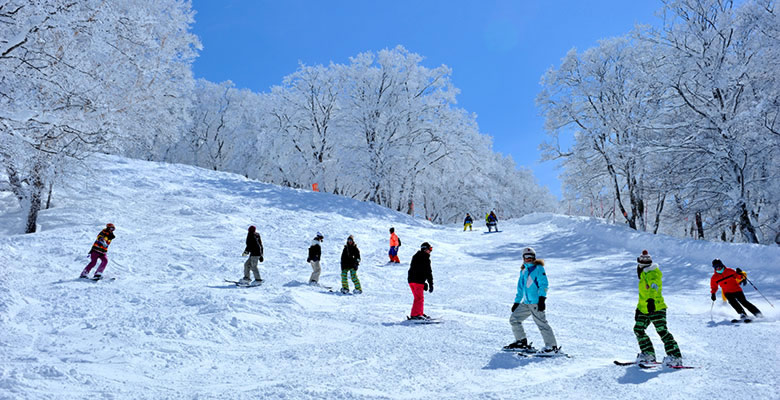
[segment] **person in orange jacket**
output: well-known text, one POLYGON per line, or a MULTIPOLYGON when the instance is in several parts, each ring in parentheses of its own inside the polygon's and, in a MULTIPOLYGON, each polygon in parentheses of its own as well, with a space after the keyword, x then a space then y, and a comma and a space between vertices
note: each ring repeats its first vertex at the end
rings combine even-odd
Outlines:
MULTIPOLYGON (((716 293, 719 286, 725 295, 729 303, 740 316, 743 321, 748 319, 743 308, 743 306, 756 317, 759 318, 763 316, 759 309, 747 300, 737 280, 737 276, 742 276, 742 270, 738 268, 734 270, 726 267, 720 259, 714 259, 712 262, 714 272, 711 278, 711 300, 715 301, 716 297, 716 293)), ((743 286, 748 280, 744 279, 741 282, 743 286)))
POLYGON ((401 247, 401 242, 395 232, 394 227, 391 227, 389 231, 390 231, 390 246, 389 253, 390 263, 400 263, 400 259, 398 257, 398 252, 400 245, 401 247))

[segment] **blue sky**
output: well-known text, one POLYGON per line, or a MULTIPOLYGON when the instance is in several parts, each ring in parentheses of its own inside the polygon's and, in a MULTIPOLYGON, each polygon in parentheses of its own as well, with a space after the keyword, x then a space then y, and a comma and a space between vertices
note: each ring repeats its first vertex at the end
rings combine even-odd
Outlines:
POLYGON ((445 64, 453 69, 452 82, 462 91, 458 98, 458 106, 477 114, 481 132, 494 137, 494 150, 512 156, 517 164, 532 169, 540 183, 549 187, 553 194, 560 196, 561 189, 555 162, 540 162, 539 144, 548 138, 543 129, 543 120, 534 104, 542 74, 550 67, 559 65, 561 58, 573 47, 582 50, 595 45, 598 40, 627 33, 637 24, 654 24, 658 22, 654 14, 662 5, 657 0, 547 0, 500 1, 430 0, 359 1, 355 0, 311 1, 299 0, 193 0, 193 8, 197 11, 194 29, 204 46, 194 65, 195 76, 214 82, 233 81, 237 87, 265 93, 298 67, 299 61, 309 65, 348 62, 349 57, 365 51, 375 51, 400 45, 425 57, 423 64, 430 67, 445 64))

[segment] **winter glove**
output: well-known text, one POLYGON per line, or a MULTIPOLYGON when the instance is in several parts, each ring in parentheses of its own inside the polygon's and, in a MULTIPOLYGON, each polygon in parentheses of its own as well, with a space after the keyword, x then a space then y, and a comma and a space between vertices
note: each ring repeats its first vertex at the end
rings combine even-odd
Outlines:
POLYGON ((648 313, 653 313, 656 311, 654 299, 648 299, 647 301, 647 305, 648 313))
POLYGON ((545 311, 546 308, 545 303, 546 297, 544 296, 540 296, 539 298, 537 307, 538 311, 542 312, 545 311))
POLYGON ((511 311, 514 312, 516 310, 519 305, 519 303, 514 303, 511 308, 511 311))
POLYGON ((716 296, 715 293, 712 293, 711 296, 711 300, 714 301, 716 300, 716 296))
POLYGON ((429 285, 429 293, 432 293, 434 288, 433 289, 433 284, 432 281, 429 285))
POLYGON ((308 257, 306 261, 308 262, 310 262, 313 261, 309 258, 308 257))
POLYGON ((242 256, 246 256, 250 254, 249 253, 248 251, 244 251, 242 254, 242 256))
POLYGON ((428 291, 429 287, 427 283, 424 282, 424 291, 428 291))
POLYGON ((263 256, 260 256, 259 258, 259 262, 263 262, 264 260, 263 256))

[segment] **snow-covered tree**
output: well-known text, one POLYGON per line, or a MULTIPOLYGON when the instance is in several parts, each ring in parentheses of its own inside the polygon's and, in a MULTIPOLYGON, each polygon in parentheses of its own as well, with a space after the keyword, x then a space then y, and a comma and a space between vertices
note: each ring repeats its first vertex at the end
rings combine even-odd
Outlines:
POLYGON ((0 158, 12 190, 28 211, 25 232, 34 232, 44 192, 64 161, 80 158, 93 151, 107 151, 154 140, 160 132, 167 132, 182 115, 187 103, 187 80, 192 78, 190 65, 198 42, 187 30, 193 19, 189 2, 168 0, 151 3, 130 0, 106 1, 88 0, 75 2, 62 0, 22 1, 10 0, 0 3, 0 158))

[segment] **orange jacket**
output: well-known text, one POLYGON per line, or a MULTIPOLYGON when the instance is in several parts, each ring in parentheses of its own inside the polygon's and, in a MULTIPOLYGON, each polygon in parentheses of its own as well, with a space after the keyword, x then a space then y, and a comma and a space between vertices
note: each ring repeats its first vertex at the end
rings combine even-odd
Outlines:
POLYGON ((400 246, 400 241, 398 237, 394 231, 390 236, 390 246, 400 246))

